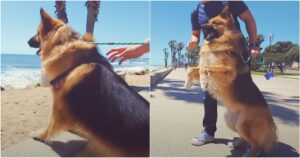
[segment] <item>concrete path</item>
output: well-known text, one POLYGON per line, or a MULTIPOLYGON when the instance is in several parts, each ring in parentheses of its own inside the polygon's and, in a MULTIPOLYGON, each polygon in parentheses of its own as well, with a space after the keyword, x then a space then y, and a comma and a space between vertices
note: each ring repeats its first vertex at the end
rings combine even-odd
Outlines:
MULTIPOLYGON (((225 107, 221 105, 218 106, 218 120, 217 125, 216 140, 212 143, 201 146, 195 146, 191 145, 191 139, 199 133, 202 129, 202 119, 204 115, 203 102, 203 94, 200 90, 199 86, 193 86, 191 91, 184 88, 184 81, 186 77, 186 71, 182 68, 172 72, 161 82, 157 86, 153 88, 150 95, 151 99, 151 156, 199 156, 203 157, 214 156, 241 156, 244 151, 240 150, 234 150, 225 145, 235 137, 239 135, 230 130, 226 125, 224 119, 225 107)), ((280 156, 285 157, 292 156, 299 157, 299 80, 274 77, 270 80, 267 80, 262 76, 253 75, 253 79, 264 95, 272 111, 274 119, 277 125, 278 129, 279 142, 277 148, 268 156, 280 156)))

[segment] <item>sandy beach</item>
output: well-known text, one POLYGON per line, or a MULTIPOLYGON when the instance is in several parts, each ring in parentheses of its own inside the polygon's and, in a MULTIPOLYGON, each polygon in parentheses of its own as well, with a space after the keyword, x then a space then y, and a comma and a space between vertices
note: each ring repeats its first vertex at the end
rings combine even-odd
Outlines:
MULTIPOLYGON (((1 122, 2 126, 1 131, 1 150, 2 150, 12 145, 22 141, 26 139, 30 138, 30 132, 41 128, 45 126, 47 122, 52 104, 52 96, 50 87, 31 87, 33 88, 17 89, 13 89, 1 91, 1 122)), ((143 87, 149 87, 150 79, 148 73, 142 75, 138 75, 132 74, 127 73, 125 78, 128 84, 132 86, 143 87)))

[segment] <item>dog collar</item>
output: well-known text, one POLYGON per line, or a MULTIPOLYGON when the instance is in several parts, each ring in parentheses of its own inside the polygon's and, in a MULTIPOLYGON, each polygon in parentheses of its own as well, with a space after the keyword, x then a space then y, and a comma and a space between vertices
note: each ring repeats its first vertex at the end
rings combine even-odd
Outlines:
POLYGON ((70 69, 68 70, 57 76, 57 77, 50 81, 51 86, 53 86, 55 88, 62 88, 63 86, 63 81, 66 76, 70 73, 72 69, 70 69))

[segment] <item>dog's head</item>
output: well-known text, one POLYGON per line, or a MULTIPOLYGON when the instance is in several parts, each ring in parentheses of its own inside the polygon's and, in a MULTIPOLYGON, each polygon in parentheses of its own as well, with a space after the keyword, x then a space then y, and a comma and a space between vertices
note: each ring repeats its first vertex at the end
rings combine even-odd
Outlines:
POLYGON ((40 10, 41 22, 38 27, 37 34, 32 37, 28 42, 29 46, 35 48, 40 48, 37 53, 38 55, 40 51, 46 50, 45 53, 55 45, 57 44, 61 44, 65 42, 71 38, 77 37, 77 34, 62 21, 58 19, 53 18, 48 14, 41 8, 40 10))
POLYGON ((229 30, 235 29, 234 19, 233 18, 228 8, 228 6, 226 6, 219 15, 211 19, 210 19, 208 23, 201 26, 202 29, 207 32, 206 40, 210 41, 212 39, 217 38, 223 35, 224 31, 229 30))

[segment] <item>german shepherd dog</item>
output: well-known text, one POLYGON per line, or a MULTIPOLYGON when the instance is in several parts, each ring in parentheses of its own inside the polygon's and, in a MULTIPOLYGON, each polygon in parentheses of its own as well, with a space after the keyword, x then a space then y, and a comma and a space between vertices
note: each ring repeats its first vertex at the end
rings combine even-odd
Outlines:
MULTIPOLYGON (((252 147, 245 154, 244 156, 255 156, 261 152, 268 153, 274 148, 277 142, 276 126, 274 122, 268 106, 262 94, 252 80, 249 66, 245 64, 242 55, 244 38, 240 32, 234 27, 234 20, 227 7, 225 7, 221 13, 221 14, 209 20, 209 23, 203 26, 202 28, 209 32, 200 51, 200 80, 201 88, 211 94, 219 101, 224 104, 227 109, 227 113, 225 115, 227 126, 240 135, 240 139, 247 142, 252 147)), ((236 142, 233 142, 233 147, 237 146, 236 142)))
POLYGON ((116 74, 108 61, 98 53, 96 46, 84 41, 93 41, 92 35, 87 34, 83 39, 79 39, 79 35, 75 32, 66 24, 60 20, 52 18, 42 8, 40 11, 41 18, 41 22, 38 28, 38 33, 29 40, 28 44, 32 47, 40 48, 39 54, 47 76, 51 80, 53 97, 53 105, 50 118, 47 126, 43 129, 32 133, 34 138, 43 141, 48 141, 61 131, 67 130, 76 131, 83 134, 89 141, 93 148, 97 150, 102 156, 149 156, 149 103, 129 86, 121 77, 116 74))

